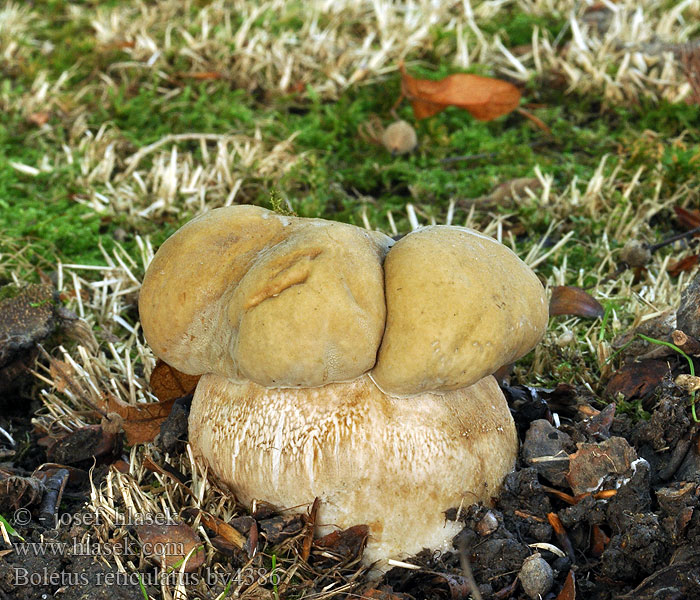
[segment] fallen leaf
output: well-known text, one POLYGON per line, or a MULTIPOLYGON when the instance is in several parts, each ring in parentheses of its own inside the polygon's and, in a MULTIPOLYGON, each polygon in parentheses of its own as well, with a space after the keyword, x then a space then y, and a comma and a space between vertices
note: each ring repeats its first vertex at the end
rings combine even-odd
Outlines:
POLYGON ((259 521, 259 532, 264 535, 269 544, 276 545, 287 539, 295 536, 303 531, 305 523, 304 516, 296 514, 286 514, 273 517, 259 521))
POLYGON ((360 600, 366 599, 371 600, 407 600, 411 597, 401 593, 394 593, 390 586, 382 586, 381 588, 377 588, 364 591, 361 596, 360 600))
POLYGON ((695 209, 686 209, 679 206, 675 206, 674 211, 678 219, 681 226, 687 230, 696 229, 694 228, 700 227, 700 211, 695 209))
POLYGON ((89 479, 89 475, 87 471, 71 466, 55 463, 42 463, 32 474, 32 476, 41 480, 47 477, 52 472, 58 469, 64 469, 68 471, 69 475, 68 484, 73 487, 79 487, 87 483, 89 479))
POLYGON ((565 581, 564 585, 562 589, 556 598, 556 600, 575 600, 576 596, 575 587, 575 577, 573 571, 574 570, 570 570, 565 581))
POLYGON ((233 527, 225 522, 221 519, 205 512, 200 512, 201 520, 204 525, 215 532, 216 535, 222 537, 237 548, 242 549, 246 542, 246 538, 233 527))
POLYGON ((341 531, 335 531, 315 541, 314 545, 315 547, 330 551, 344 559, 351 559, 361 555, 369 535, 369 527, 366 525, 357 525, 341 531))
POLYGON ((311 549, 318 511, 320 507, 320 498, 315 498, 306 521, 304 537, 302 548, 301 557, 303 561, 308 561, 311 549))
POLYGON ((652 393, 662 381, 669 371, 669 367, 666 361, 651 359, 635 362, 628 362, 612 375, 605 389, 605 396, 615 399, 620 393, 627 400, 638 398, 643 399, 652 393))
POLYGON ((577 452, 570 454, 569 471, 566 477, 572 490, 575 495, 596 492, 608 475, 623 475, 637 458, 637 454, 624 438, 618 437, 612 437, 600 444, 579 443, 577 452))
POLYGON ((569 315, 578 316, 586 318, 593 318, 602 317, 605 311, 601 304, 590 295, 579 287, 571 286, 555 286, 552 290, 552 295, 550 300, 549 311, 550 316, 565 315, 569 315))
POLYGON ((591 554, 598 559, 602 555, 610 540, 610 539, 597 524, 592 525, 591 544, 591 554))
POLYGON ((688 256, 676 262, 668 267, 667 270, 671 276, 676 277, 682 272, 690 271, 699 263, 700 259, 700 255, 694 255, 688 256))
POLYGON ((165 525, 136 525, 135 529, 142 546, 144 555, 155 560, 158 565, 164 564, 166 568, 179 569, 186 557, 192 552, 187 561, 184 568, 184 572, 193 572, 203 564, 205 559, 205 554, 203 546, 198 536, 189 526, 182 524, 167 524, 165 525))
POLYGON ((106 431, 101 425, 94 424, 79 428, 56 439, 47 450, 47 457, 50 461, 62 464, 74 464, 89 460, 118 454, 121 450, 121 443, 118 434, 106 431))
POLYGON ((161 424, 168 416, 176 399, 174 398, 159 402, 132 405, 110 395, 102 401, 101 409, 108 413, 114 412, 120 415, 124 421, 122 426, 126 435, 127 443, 131 446, 152 441, 159 432, 161 424))
POLYGON ((169 400, 173 400, 187 395, 193 393, 201 376, 199 375, 188 375, 180 372, 163 361, 159 359, 151 375, 150 384, 152 392, 161 402, 169 400))
POLYGON ((402 94, 410 100, 416 119, 422 119, 435 115, 449 106, 455 106, 465 109, 478 120, 488 121, 509 113, 519 106, 521 94, 517 87, 505 81, 472 74, 454 74, 439 80, 430 80, 414 78, 407 73, 403 61, 399 66, 402 78, 401 86, 402 94))

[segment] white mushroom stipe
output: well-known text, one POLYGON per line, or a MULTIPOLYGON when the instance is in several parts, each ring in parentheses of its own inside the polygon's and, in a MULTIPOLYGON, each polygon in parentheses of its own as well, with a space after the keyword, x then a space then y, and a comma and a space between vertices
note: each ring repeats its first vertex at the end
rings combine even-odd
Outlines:
POLYGON ((316 496, 322 501, 317 519, 319 535, 358 524, 369 524, 370 535, 364 557, 366 562, 411 556, 425 548, 448 550, 461 525, 445 520, 444 511, 461 503, 489 502, 497 493, 503 477, 512 469, 517 453, 517 435, 506 403, 494 377, 486 377, 469 387, 439 395, 427 393, 401 400, 382 393, 366 375, 347 383, 334 383, 320 388, 287 390, 265 388, 251 382, 240 385, 220 376, 209 374, 202 377, 195 394, 190 415, 190 443, 207 462, 211 471, 245 503, 261 498, 276 505, 305 511, 316 496))

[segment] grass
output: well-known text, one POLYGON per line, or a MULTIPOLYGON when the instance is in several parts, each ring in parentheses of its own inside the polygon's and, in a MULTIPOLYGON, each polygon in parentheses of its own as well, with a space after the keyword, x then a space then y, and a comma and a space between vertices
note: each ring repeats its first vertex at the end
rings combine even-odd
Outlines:
MULTIPOLYGON (((414 2, 400 10, 385 2, 338 2, 324 11, 319 3, 242 1, 234 12, 221 0, 182 3, 175 0, 90 2, 55 0, 26 5, 15 2, 0 8, 0 280, 34 281, 53 270, 68 305, 87 321, 95 350, 86 353, 67 345, 64 354, 80 366, 75 377, 94 380, 96 390, 144 401, 153 358, 137 328, 136 292, 153 250, 182 224, 206 208, 248 202, 378 228, 392 234, 408 232, 415 223, 465 223, 498 237, 529 261, 546 284, 583 286, 606 307, 604 320, 554 317, 544 342, 516 367, 514 379, 545 387, 565 381, 602 393, 616 336, 674 306, 693 272, 670 277, 667 266, 692 251, 684 242, 657 251, 637 282, 629 269, 610 279, 618 265, 620 248, 631 238, 653 243, 680 231, 672 207, 699 207, 700 109, 684 101, 691 93, 678 59, 681 45, 699 36, 699 4, 618 1, 616 14, 603 10, 608 27, 597 27, 585 5, 569 1, 472 2, 469 15, 461 2, 414 2), (413 76, 435 78, 463 71, 510 79, 523 89, 523 105, 551 129, 547 134, 517 112, 485 124, 454 108, 417 123, 407 102, 397 106, 395 115, 415 125, 420 145, 412 154, 394 156, 359 133, 369 121, 389 125, 401 85, 396 64, 404 58, 413 76), (521 177, 536 177, 541 185, 520 197, 487 207, 478 203, 497 185, 521 177), (137 379, 143 386, 127 393, 126 381, 137 379)), ((59 392, 47 395, 46 428, 55 418, 76 427, 82 423, 59 392)), ((273 567, 282 597, 292 566, 279 554, 273 567)), ((620 408, 641 415, 638 404, 620 408)))

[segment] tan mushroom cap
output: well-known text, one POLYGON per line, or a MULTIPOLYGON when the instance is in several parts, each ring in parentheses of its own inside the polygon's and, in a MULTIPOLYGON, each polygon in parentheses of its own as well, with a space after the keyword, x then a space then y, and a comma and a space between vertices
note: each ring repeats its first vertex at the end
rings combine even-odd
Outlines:
POLYGON ((376 364, 371 374, 377 385, 387 393, 398 396, 408 396, 428 391, 448 391, 470 385, 530 351, 544 334, 548 318, 548 310, 543 287, 531 269, 506 247, 491 238, 471 229, 461 227, 431 226, 409 233, 391 248, 384 263, 387 322, 376 364))
POLYGON ((303 512, 317 496, 321 501, 317 523, 324 525, 317 533, 364 523, 370 526, 370 539, 363 559, 367 562, 389 557, 401 557, 419 552, 422 548, 447 549, 461 526, 445 521, 444 511, 465 501, 465 505, 481 501, 489 503, 498 491, 504 476, 513 468, 518 446, 515 429, 505 400, 493 377, 486 377, 471 386, 442 395, 424 394, 400 400, 383 394, 366 375, 352 381, 310 389, 281 390, 262 387, 254 383, 237 384, 217 375, 204 375, 197 388, 189 417, 189 440, 196 454, 206 460, 212 471, 245 503, 260 499, 303 512))
POLYGON ((321 386, 329 382, 354 379, 373 367, 385 324, 382 260, 393 240, 384 235, 345 224, 316 219, 284 217, 258 207, 238 206, 214 210, 184 226, 163 244, 146 273, 138 304, 144 333, 155 353, 169 364, 187 374, 215 373, 237 381, 250 380, 273 387, 321 386))

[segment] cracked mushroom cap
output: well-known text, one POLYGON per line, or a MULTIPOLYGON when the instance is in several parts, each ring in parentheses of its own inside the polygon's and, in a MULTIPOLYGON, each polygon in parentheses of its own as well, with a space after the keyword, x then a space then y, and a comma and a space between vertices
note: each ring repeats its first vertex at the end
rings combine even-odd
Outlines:
POLYGON ((238 206, 213 210, 183 226, 161 246, 146 273, 139 298, 139 310, 145 337, 157 356, 186 374, 215 373, 239 381, 251 380, 269 387, 312 387, 356 378, 372 368, 384 329, 386 308, 384 298, 382 260, 393 241, 385 235, 345 224, 316 219, 285 217, 254 206, 238 206))
POLYGON ((245 503, 260 499, 304 512, 317 496, 321 501, 317 521, 319 534, 366 523, 371 533, 363 559, 365 563, 415 554, 424 548, 448 550, 461 525, 447 521, 443 512, 464 503, 491 502, 506 475, 514 466, 518 445, 515 428, 506 402, 493 376, 486 377, 471 386, 440 395, 425 393, 409 398, 395 398, 382 393, 367 374, 352 381, 311 389, 271 389, 249 382, 240 385, 218 375, 205 375, 197 386, 189 419, 189 438, 193 448, 210 465, 210 470, 245 503))

